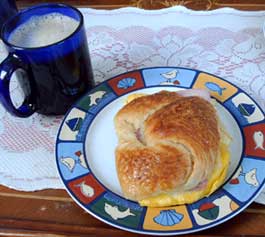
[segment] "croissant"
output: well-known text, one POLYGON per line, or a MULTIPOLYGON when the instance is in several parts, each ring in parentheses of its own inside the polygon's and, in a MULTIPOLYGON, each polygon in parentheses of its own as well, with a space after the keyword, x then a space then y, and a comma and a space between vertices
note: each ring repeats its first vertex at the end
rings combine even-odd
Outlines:
MULTIPOLYGON (((151 95, 142 96, 133 100, 120 109, 116 115, 114 121, 119 143, 115 151, 116 161, 116 167, 119 180, 124 196, 129 199, 140 202, 143 200, 165 194, 174 195, 182 194, 202 187, 220 164, 220 157, 221 129, 216 111, 212 103, 198 96, 191 96, 185 97, 179 93, 175 92, 162 91, 151 95)), ((179 200, 173 204, 180 204, 190 202, 185 200, 179 200)), ((166 205, 173 203, 169 201, 165 201, 166 205)))

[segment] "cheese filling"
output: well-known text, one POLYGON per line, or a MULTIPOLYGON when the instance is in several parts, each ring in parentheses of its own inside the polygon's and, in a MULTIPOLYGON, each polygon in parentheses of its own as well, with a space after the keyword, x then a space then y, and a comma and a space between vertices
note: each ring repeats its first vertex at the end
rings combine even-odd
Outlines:
POLYGON ((144 199, 139 202, 141 206, 159 207, 164 206, 168 206, 177 205, 185 203, 192 203, 197 200, 201 198, 206 197, 213 193, 216 190, 224 183, 229 165, 230 155, 229 148, 227 144, 222 143, 220 146, 220 150, 221 156, 220 154, 221 163, 220 167, 216 167, 212 175, 209 179, 207 184, 205 188, 200 190, 188 191, 183 193, 167 194, 161 194, 157 196, 144 199))

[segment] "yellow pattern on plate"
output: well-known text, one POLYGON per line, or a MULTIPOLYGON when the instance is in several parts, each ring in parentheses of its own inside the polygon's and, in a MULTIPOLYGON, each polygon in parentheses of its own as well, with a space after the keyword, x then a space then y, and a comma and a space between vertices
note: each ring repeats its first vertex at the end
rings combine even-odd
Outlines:
POLYGON ((208 89, 212 96, 222 102, 226 101, 229 97, 233 96, 237 91, 238 89, 229 83, 223 80, 211 75, 204 73, 200 73, 193 87, 194 88, 208 89))

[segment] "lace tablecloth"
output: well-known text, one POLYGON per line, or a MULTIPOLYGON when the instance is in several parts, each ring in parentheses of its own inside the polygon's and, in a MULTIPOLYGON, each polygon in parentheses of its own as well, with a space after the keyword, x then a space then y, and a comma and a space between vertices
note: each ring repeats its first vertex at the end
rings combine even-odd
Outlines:
MULTIPOLYGON (((265 39, 262 31, 262 27, 265 20, 265 12, 244 12, 226 8, 207 12, 189 10, 183 7, 173 7, 167 9, 152 11, 147 11, 134 8, 127 8, 109 11, 103 10, 81 9, 84 16, 92 63, 96 82, 100 82, 118 74, 139 68, 157 66, 177 66, 193 68, 209 72, 224 78, 234 83, 252 96, 264 110, 265 106, 265 39)), ((62 117, 48 117, 37 114, 25 119, 21 118, 16 118, 7 113, 0 104, 0 154, 1 158, 0 173, 0 184, 19 190, 30 191, 52 188, 59 189, 63 188, 58 175, 55 163, 55 139, 62 117)), ((6 53, 0 41, 0 60, 4 59, 6 53)), ((265 190, 256 201, 265 203, 265 190)))

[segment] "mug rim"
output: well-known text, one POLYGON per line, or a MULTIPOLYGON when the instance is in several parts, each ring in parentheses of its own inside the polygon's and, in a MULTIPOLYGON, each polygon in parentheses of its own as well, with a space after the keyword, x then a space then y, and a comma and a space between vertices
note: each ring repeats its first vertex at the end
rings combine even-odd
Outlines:
POLYGON ((84 23, 84 18, 81 12, 76 8, 68 4, 62 3, 41 3, 43 4, 38 4, 34 6, 30 7, 27 8, 20 11, 5 22, 2 27, 0 34, 1 35, 0 37, 4 43, 6 45, 17 50, 33 50, 49 48, 49 47, 54 46, 61 44, 70 38, 74 35, 80 30, 84 23), (4 37, 4 33, 6 28, 10 22, 11 22, 18 17, 23 14, 39 8, 48 7, 50 6, 68 8, 69 8, 74 11, 79 15, 80 19, 78 23, 79 23, 77 27, 73 32, 63 39, 43 46, 33 47, 25 47, 16 45, 11 43, 4 37))

